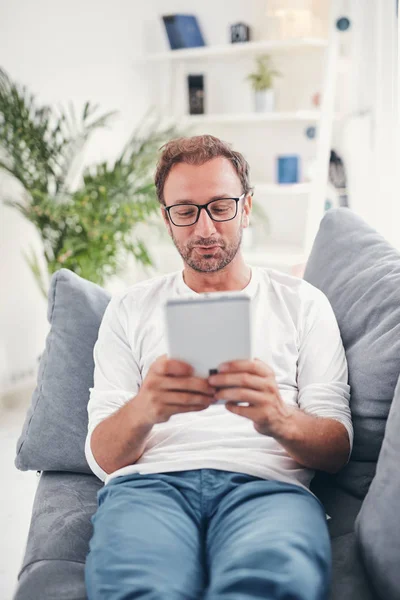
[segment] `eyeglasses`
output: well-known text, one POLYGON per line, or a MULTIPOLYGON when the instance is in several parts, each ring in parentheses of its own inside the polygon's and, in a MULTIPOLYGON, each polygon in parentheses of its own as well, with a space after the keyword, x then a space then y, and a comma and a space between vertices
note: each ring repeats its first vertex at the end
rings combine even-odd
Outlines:
POLYGON ((214 221, 221 222, 232 220, 236 217, 238 210, 238 203, 246 196, 247 192, 244 192, 240 197, 215 199, 203 205, 183 203, 170 206, 163 208, 167 213, 172 223, 176 226, 181 227, 194 225, 199 219, 201 210, 205 209, 210 218, 214 221))

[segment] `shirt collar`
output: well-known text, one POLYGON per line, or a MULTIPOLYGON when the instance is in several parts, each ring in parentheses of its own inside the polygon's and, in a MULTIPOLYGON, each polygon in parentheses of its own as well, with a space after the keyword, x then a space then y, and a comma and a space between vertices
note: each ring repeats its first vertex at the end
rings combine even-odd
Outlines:
MULTIPOLYGON (((190 296, 195 297, 201 295, 193 290, 185 283, 183 275, 183 270, 177 271, 177 291, 179 296, 190 296)), ((258 267, 251 267, 251 278, 249 282, 246 287, 241 290, 236 291, 247 295, 251 297, 255 295, 258 285, 258 267)))

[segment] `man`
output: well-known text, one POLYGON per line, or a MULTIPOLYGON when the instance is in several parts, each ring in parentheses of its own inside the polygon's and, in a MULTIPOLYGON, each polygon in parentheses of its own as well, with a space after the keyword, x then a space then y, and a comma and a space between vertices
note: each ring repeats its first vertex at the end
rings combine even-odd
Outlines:
POLYGON ((331 572, 330 541, 323 506, 308 488, 316 469, 335 473, 347 463, 353 444, 347 365, 338 326, 330 304, 322 292, 301 279, 274 270, 249 267, 241 255, 242 232, 249 224, 252 202, 248 165, 242 155, 217 138, 206 135, 170 141, 164 148, 154 177, 163 218, 184 264, 183 270, 136 284, 110 301, 102 322, 94 352, 95 363, 94 386, 90 390, 88 435, 85 449, 89 466, 106 485, 98 491, 98 508, 92 519, 94 528, 85 573, 89 600, 125 598, 234 600, 271 599, 321 600, 328 597, 331 572), (255 361, 232 361, 208 379, 194 377, 190 365, 167 358, 162 307, 167 298, 224 290, 241 291, 251 297, 255 332, 255 361), (236 386, 217 395, 235 402, 214 405, 216 387, 236 386), (248 406, 237 406, 238 401, 248 402, 248 406))

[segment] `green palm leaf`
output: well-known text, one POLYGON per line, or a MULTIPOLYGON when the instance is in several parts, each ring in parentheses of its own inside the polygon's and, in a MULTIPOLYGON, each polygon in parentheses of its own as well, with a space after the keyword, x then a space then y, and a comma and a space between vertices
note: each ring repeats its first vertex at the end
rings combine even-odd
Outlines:
MULTIPOLYGON (((40 105, 33 94, 24 87, 12 82, 4 70, 0 70, 0 168, 20 181, 25 190, 24 199, 6 198, 3 203, 17 210, 38 229, 43 243, 43 250, 49 276, 62 267, 68 268, 85 278, 102 285, 108 276, 116 274, 123 268, 127 251, 132 254, 138 262, 145 266, 151 265, 151 258, 144 241, 136 236, 135 227, 141 223, 156 223, 159 206, 153 180, 153 174, 159 149, 169 138, 183 134, 172 127, 163 129, 155 112, 150 110, 140 122, 113 163, 102 162, 83 169, 79 187, 73 192, 69 183, 78 165, 79 154, 94 131, 107 126, 116 112, 99 113, 99 106, 86 102, 80 111, 70 102, 66 108, 60 106, 52 107, 40 105)), ((41 290, 46 291, 37 256, 33 252, 24 255, 41 290)))

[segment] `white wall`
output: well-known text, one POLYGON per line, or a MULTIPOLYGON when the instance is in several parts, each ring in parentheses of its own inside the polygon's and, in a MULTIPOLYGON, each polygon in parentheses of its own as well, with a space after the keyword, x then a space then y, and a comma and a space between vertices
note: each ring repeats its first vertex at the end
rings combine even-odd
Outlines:
MULTIPOLYGON (((216 44, 228 41, 230 23, 243 20, 252 26, 255 40, 264 37, 266 0, 171 0, 151 0, 144 2, 129 0, 56 0, 20 0, 12 3, 7 0, 0 0, 0 64, 16 79, 25 84, 45 102, 54 103, 73 101, 78 108, 87 100, 99 103, 103 111, 118 109, 121 114, 110 130, 98 132, 87 149, 85 162, 109 158, 117 153, 133 128, 149 107, 152 89, 146 70, 134 68, 134 58, 147 52, 169 49, 160 15, 175 12, 196 13, 208 44, 216 44)), ((387 145, 393 116, 388 109, 385 87, 380 88, 380 76, 387 83, 391 64, 384 66, 388 45, 379 54, 374 51, 375 41, 385 35, 384 13, 377 20, 375 0, 332 0, 342 2, 344 12, 348 12, 353 20, 351 36, 355 60, 348 78, 342 76, 339 91, 342 95, 349 92, 346 81, 352 81, 351 95, 344 103, 350 102, 352 115, 338 133, 336 146, 346 159, 352 207, 396 245, 400 246, 397 224, 400 220, 397 198, 398 186, 387 145), (356 115, 363 110, 369 111, 365 118, 356 115)), ((32 243, 40 249, 40 241, 33 227, 9 208, 0 206, 0 280, 1 284, 0 325, 0 390, 4 389, 14 376, 28 372, 36 367, 36 360, 43 348, 47 330, 46 305, 20 252, 32 243)), ((0 182, 0 199, 12 189, 3 178, 0 182)))
MULTIPOLYGON (((265 3, 260 0, 204 0, 200 3, 193 0, 156 0, 144 2, 128 0, 57 0, 19 0, 15 2, 0 0, 0 64, 15 79, 24 84, 44 102, 53 103, 72 101, 79 108, 88 100, 99 103, 103 111, 119 109, 121 113, 111 130, 98 132, 86 151, 86 162, 113 157, 121 148, 123 143, 148 107, 148 82, 144 73, 133 68, 133 60, 142 53, 167 49, 167 41, 159 15, 177 12, 194 13, 198 15, 207 43, 223 43, 228 41, 228 24, 242 19, 251 24, 255 37, 262 37, 265 3)), ((32 243, 40 249, 40 242, 34 228, 10 208, 0 206, 0 282, 1 287, 0 322, 0 391, 5 389, 15 378, 36 368, 37 358, 43 348, 47 330, 46 305, 20 252, 32 243)), ((0 198, 10 191, 9 183, 1 181, 0 198)))

